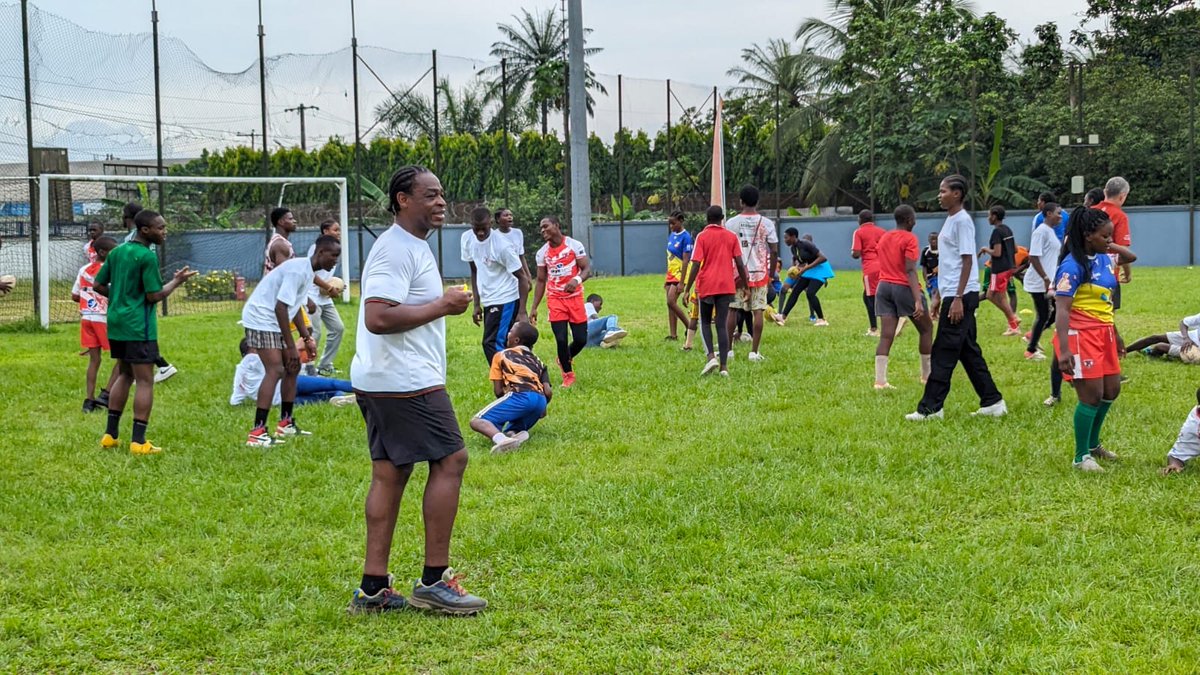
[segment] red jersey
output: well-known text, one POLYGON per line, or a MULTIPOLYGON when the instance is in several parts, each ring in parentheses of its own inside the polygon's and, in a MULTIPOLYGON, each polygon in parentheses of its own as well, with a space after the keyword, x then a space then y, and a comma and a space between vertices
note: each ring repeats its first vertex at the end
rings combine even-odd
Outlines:
POLYGON ((695 283, 697 297, 702 298, 720 295, 733 295, 736 291, 736 269, 734 258, 743 255, 738 235, 718 224, 708 224, 697 237, 692 257, 693 261, 702 264, 695 283))
POLYGON ((906 266, 906 261, 916 262, 919 258, 919 245, 917 237, 910 231, 896 229, 885 232, 879 239, 876 247, 878 268, 880 273, 880 281, 907 286, 909 282, 906 266))
POLYGON ((97 260, 82 267, 78 274, 71 293, 79 297, 79 307, 81 320, 102 323, 106 323, 106 315, 108 303, 108 298, 94 291, 95 277, 103 265, 102 261, 97 260))
POLYGON ((566 293, 565 286, 580 273, 577 260, 588 256, 582 243, 570 237, 564 237, 559 246, 553 247, 547 242, 536 252, 536 266, 546 268, 546 278, 547 297, 551 299, 563 299, 583 296, 583 284, 578 285, 572 293, 566 293))
POLYGON ((1113 243, 1127 247, 1131 246, 1131 237, 1128 217, 1118 204, 1105 200, 1093 207, 1105 212, 1109 217, 1113 225, 1113 243))
POLYGON ((873 273, 877 271, 877 249, 878 241, 884 235, 885 231, 872 222, 866 222, 856 229, 853 235, 852 250, 860 251, 861 255, 862 267, 864 271, 873 273))

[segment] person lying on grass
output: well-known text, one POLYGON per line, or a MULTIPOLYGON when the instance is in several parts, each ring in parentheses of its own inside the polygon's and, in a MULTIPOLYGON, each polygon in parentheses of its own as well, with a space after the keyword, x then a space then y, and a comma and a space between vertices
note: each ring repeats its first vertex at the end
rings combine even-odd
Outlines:
POLYGON ((1200 388, 1196 393, 1198 405, 1191 410, 1182 426, 1174 445, 1167 455, 1167 465, 1160 471, 1163 476, 1182 472, 1187 462, 1200 454, 1200 388))
POLYGON ((514 450, 529 439, 529 430, 547 414, 547 407, 553 395, 547 368, 531 351, 538 339, 538 330, 529 323, 520 322, 514 325, 508 334, 505 349, 494 356, 489 376, 497 399, 477 413, 470 422, 470 428, 493 441, 492 453, 499 454, 514 450))
POLYGON ((1152 335, 1138 340, 1128 345, 1128 352, 1141 352, 1148 356, 1161 357, 1165 356, 1181 360, 1192 365, 1200 362, 1200 314, 1185 317, 1181 320, 1177 331, 1168 332, 1164 334, 1152 335))

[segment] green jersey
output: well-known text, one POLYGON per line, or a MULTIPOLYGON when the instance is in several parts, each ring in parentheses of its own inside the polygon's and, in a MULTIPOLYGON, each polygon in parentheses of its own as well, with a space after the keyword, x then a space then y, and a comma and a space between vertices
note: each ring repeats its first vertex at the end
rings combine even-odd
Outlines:
POLYGON ((111 340, 126 341, 157 341, 157 325, 154 305, 146 300, 146 294, 160 291, 163 287, 157 257, 144 243, 133 241, 114 248, 97 274, 95 280, 96 285, 105 284, 109 286, 108 327, 108 336, 111 340))

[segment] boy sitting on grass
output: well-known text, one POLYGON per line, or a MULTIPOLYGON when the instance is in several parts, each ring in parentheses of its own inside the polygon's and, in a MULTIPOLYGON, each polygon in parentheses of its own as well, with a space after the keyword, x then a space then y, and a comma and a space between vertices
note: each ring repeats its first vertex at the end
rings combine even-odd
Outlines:
POLYGON ((547 367, 531 351, 538 339, 538 330, 530 324, 522 322, 514 325, 507 335, 506 348, 494 356, 489 376, 497 399, 475 415, 469 424, 473 430, 492 440, 492 454, 499 454, 514 450, 530 438, 528 432, 546 413, 552 393, 547 367))
POLYGON ((1200 455, 1200 390, 1197 390, 1197 406, 1190 411, 1179 433, 1174 445, 1167 455, 1167 465, 1160 471, 1163 476, 1182 472, 1186 462, 1200 455))
POLYGON ((97 377, 101 365, 102 353, 111 351, 107 333, 107 316, 108 298, 95 292, 93 287, 96 275, 104 264, 109 252, 118 245, 112 237, 99 236, 94 240, 88 240, 95 258, 80 269, 71 294, 72 299, 79 303, 80 317, 80 343, 89 359, 86 375, 86 389, 82 409, 85 413, 100 409, 107 409, 110 389, 119 373, 115 363, 106 386, 101 389, 99 397, 94 397, 97 377))

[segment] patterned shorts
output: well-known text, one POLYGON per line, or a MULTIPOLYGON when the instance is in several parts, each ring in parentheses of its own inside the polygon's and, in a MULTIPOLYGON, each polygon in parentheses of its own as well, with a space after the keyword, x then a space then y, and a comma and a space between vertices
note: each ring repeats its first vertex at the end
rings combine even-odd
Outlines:
POLYGON ((274 332, 262 331, 246 328, 245 330, 247 346, 254 349, 270 349, 281 350, 285 349, 285 345, 282 333, 274 332))

